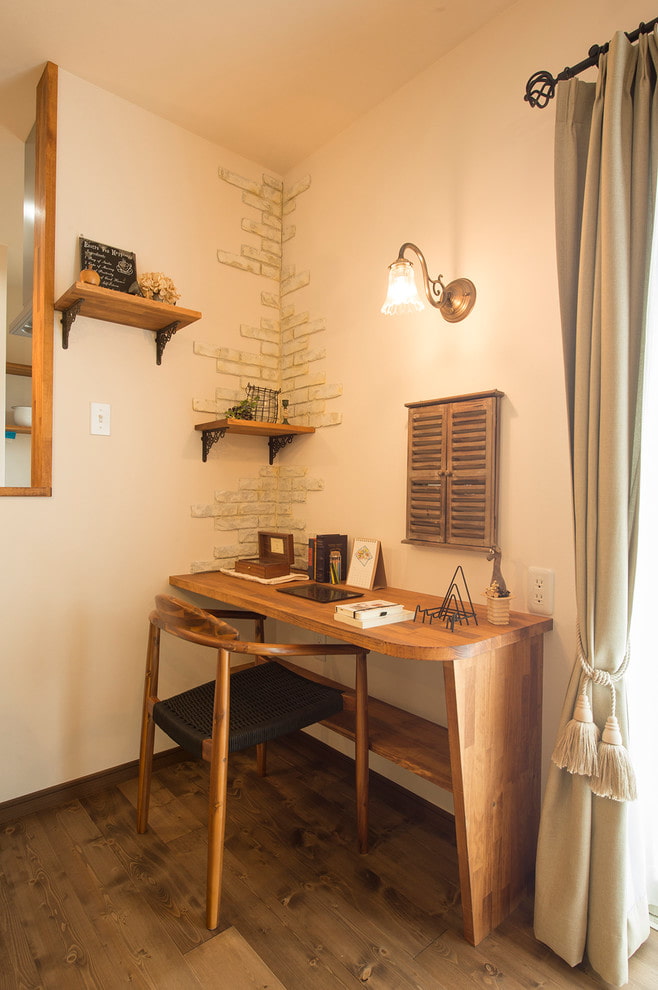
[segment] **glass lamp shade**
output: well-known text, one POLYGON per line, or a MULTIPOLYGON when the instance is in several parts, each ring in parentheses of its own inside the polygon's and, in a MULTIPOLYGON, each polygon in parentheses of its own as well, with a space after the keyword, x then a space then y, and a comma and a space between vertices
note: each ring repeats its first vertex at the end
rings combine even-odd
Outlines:
POLYGON ((389 266, 389 277, 387 297, 381 309, 382 314, 389 315, 424 310, 424 304, 418 294, 414 276, 413 264, 407 260, 397 260, 389 266))

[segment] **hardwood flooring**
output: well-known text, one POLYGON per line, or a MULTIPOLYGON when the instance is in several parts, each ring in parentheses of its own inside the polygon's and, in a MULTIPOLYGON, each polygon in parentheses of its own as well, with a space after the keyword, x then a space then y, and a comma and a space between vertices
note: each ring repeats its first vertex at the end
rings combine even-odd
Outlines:
MULTIPOLYGON (((302 735, 269 744, 267 778, 255 775, 253 752, 232 755, 229 770, 229 803, 221 927, 216 933, 207 932, 204 922, 207 768, 201 763, 183 761, 159 769, 154 775, 149 832, 139 837, 135 831, 136 778, 0 826, 0 990, 99 988, 106 990, 128 986, 153 990, 337 990, 367 987, 371 990, 517 990, 529 988, 593 990, 604 986, 585 966, 572 969, 533 938, 530 901, 474 949, 462 937, 454 831, 448 817, 375 776, 371 785, 371 851, 364 857, 357 853, 351 763, 302 735)), ((658 983, 658 932, 632 958, 630 990, 654 990, 658 983)))

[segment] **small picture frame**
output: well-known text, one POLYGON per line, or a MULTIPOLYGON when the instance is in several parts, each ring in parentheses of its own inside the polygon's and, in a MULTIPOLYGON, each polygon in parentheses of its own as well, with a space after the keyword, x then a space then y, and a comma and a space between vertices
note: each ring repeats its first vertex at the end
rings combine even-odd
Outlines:
POLYGON ((294 538, 292 533, 283 533, 259 531, 258 536, 259 559, 267 561, 272 561, 285 562, 289 564, 294 563, 294 538))

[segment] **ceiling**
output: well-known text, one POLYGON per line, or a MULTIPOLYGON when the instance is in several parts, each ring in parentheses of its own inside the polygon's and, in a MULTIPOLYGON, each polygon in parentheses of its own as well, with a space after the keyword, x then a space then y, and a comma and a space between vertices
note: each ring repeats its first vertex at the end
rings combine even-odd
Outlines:
POLYGON ((353 121, 456 46, 515 0, 229 0, 105 0, 4 0, 0 16, 0 122, 24 140, 33 119, 34 88, 45 62, 50 59, 63 69, 281 174, 350 125, 353 121))

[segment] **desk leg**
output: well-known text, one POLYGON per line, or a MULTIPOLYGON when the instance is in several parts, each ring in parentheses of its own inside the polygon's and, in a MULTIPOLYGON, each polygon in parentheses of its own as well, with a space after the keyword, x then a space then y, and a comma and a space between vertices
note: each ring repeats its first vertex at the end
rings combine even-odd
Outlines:
POLYGON ((356 669, 355 700, 356 708, 355 717, 356 721, 355 730, 355 759, 358 844, 360 853, 366 853, 368 849, 368 810, 369 740, 368 717, 367 652, 356 654, 356 669))
POLYGON ((541 635, 467 659, 445 662, 444 671, 457 843, 465 938, 474 946, 507 917, 530 887, 534 871, 540 804, 542 670, 543 642, 541 635))

